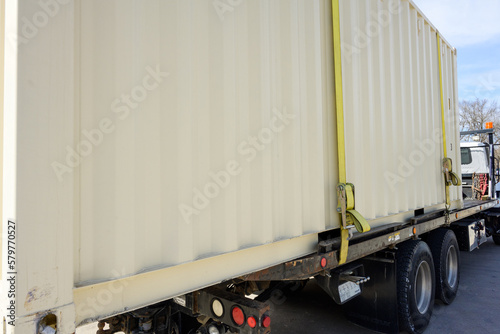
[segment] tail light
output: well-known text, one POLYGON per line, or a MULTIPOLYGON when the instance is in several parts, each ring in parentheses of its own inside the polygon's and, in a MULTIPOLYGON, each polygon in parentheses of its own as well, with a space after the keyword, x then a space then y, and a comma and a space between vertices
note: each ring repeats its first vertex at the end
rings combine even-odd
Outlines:
POLYGON ((245 316, 243 311, 240 307, 236 306, 234 306, 231 313, 232 319, 236 325, 241 326, 245 323, 245 316))
POLYGON ((262 320, 262 327, 267 328, 270 326, 271 322, 271 318, 268 316, 264 316, 262 320))
POLYGON ((247 319, 247 323, 249 327, 254 328, 257 326, 257 321, 255 317, 252 316, 247 319))

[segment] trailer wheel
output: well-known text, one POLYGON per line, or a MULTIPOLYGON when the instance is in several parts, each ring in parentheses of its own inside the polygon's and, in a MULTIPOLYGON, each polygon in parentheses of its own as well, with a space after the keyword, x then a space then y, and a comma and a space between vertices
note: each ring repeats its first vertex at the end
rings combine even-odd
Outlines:
POLYGON ((460 276, 460 256, 458 243, 454 232, 447 229, 439 229, 431 233, 427 241, 432 253, 435 266, 436 284, 435 296, 447 305, 451 304, 455 298, 458 292, 460 276))
POLYGON ((435 270, 431 251, 426 243, 418 240, 410 240, 399 245, 397 253, 397 291, 399 322, 400 329, 409 333, 423 333, 430 321, 434 304, 435 282, 435 270))
POLYGON ((494 242, 496 245, 500 245, 500 235, 493 235, 492 237, 494 242))

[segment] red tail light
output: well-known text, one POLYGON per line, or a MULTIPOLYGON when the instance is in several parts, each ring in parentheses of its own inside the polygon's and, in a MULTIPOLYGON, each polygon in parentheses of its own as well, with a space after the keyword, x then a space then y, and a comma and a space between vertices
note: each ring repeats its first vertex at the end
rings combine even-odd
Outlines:
POLYGON ((252 316, 248 318, 247 321, 248 326, 252 327, 250 328, 255 328, 257 325, 257 321, 255 317, 252 316))
POLYGON ((245 323, 245 316, 243 311, 240 307, 236 306, 234 306, 231 313, 232 317, 232 319, 236 325, 241 326, 245 323))
POLYGON ((262 322, 262 327, 267 328, 270 326, 271 322, 271 318, 268 316, 264 316, 262 322))

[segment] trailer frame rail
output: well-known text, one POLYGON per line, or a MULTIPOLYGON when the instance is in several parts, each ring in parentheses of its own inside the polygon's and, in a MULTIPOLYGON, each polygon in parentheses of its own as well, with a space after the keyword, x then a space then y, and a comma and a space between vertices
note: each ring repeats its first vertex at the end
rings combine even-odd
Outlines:
MULTIPOLYGON (((464 201, 464 208, 450 211, 447 215, 446 210, 442 210, 414 217, 409 222, 393 224, 381 230, 375 229, 371 232, 355 235, 351 240, 346 264, 355 261, 388 248, 394 248, 398 244, 407 240, 419 238, 419 236, 441 227, 448 226, 455 222, 474 215, 498 205, 500 201, 496 199, 483 201, 464 201), (375 236, 370 238, 370 234, 375 236)), ((339 267, 340 237, 337 237, 318 242, 318 252, 313 254, 240 277, 244 281, 272 281, 303 280, 319 274, 326 274, 331 270, 339 267)))

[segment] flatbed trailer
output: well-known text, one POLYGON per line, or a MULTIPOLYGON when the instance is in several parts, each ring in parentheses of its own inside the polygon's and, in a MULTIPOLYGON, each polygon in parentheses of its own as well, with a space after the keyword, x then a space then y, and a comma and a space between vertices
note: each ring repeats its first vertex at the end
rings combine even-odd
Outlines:
MULTIPOLYGON (((409 223, 396 223, 374 229, 367 233, 355 235, 351 240, 347 264, 388 248, 393 248, 405 241, 412 239, 418 239, 422 236, 436 229, 444 227, 448 228, 457 222, 485 212, 499 204, 499 200, 475 201, 464 201, 464 208, 450 211, 448 215, 443 210, 413 217, 409 223)), ((327 270, 339 268, 338 253, 341 243, 340 238, 328 238, 319 242, 317 254, 292 261, 258 272, 243 277, 244 280, 253 281, 266 280, 270 281, 277 280, 297 280, 306 279, 327 270), (321 265, 321 259, 326 259, 326 266, 321 265)))
MULTIPOLYGON (((319 236, 318 249, 315 253, 225 282, 217 286, 201 290, 137 311, 103 320, 99 324, 98 334, 115 333, 119 331, 134 333, 148 318, 149 324, 163 324, 155 327, 155 333, 270 333, 271 302, 274 297, 296 290, 312 279, 328 293, 336 303, 342 305, 349 320, 363 327, 383 333, 400 333, 401 323, 414 324, 413 333, 423 332, 430 319, 434 297, 449 305, 453 301, 457 292, 460 274, 459 250, 471 251, 479 247, 489 236, 493 236, 496 244, 500 244, 500 200, 487 200, 466 200, 462 209, 442 210, 426 214, 417 212, 409 221, 376 228, 366 233, 353 235, 350 240, 349 252, 346 264, 339 264, 341 238, 326 232, 319 236), (432 254, 427 272, 401 267, 401 253, 427 245, 432 254), (401 308, 426 310, 416 314, 409 313, 407 319, 403 318, 401 308), (203 326, 194 332, 191 328, 195 318, 204 320, 203 326), (407 279, 412 293, 402 293, 402 278, 407 279), (107 323, 110 329, 102 330, 107 323), (433 282, 441 285, 438 289, 433 282), (149 314, 141 318, 139 314, 149 314), (242 312, 235 314, 235 309, 242 312), (425 278, 426 273, 432 277, 425 278)), ((419 263, 409 256, 406 265, 411 267, 419 263)))

